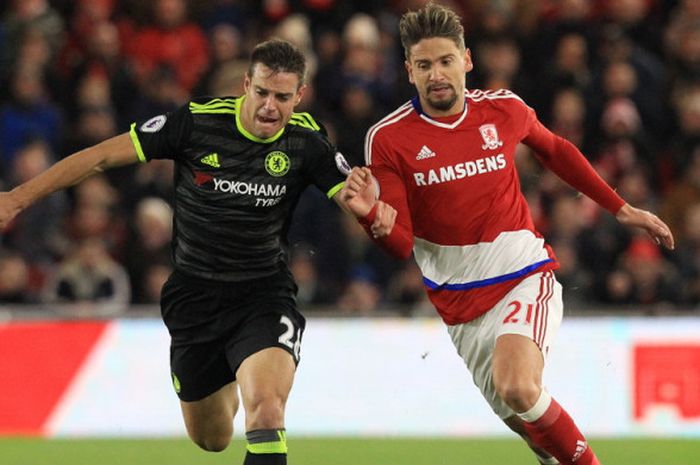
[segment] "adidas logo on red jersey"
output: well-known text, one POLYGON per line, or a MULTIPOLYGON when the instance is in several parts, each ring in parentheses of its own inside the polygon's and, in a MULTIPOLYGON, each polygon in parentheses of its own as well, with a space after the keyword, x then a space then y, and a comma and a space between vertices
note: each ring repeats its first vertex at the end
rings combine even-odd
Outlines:
POLYGON ((424 144, 416 157, 416 160, 421 160, 434 157, 436 156, 436 153, 426 146, 424 144))

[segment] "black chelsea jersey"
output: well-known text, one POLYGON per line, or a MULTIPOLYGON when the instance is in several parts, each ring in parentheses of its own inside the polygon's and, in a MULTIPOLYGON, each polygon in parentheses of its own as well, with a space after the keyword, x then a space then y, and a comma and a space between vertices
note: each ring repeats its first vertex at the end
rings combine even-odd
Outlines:
POLYGON ((240 281, 274 274, 287 264, 287 249, 286 236, 294 209, 303 190, 312 183, 330 198, 339 191, 349 170, 348 164, 327 139, 323 128, 307 113, 294 113, 289 123, 277 134, 265 140, 255 137, 242 127, 239 116, 243 97, 196 99, 171 113, 154 117, 145 122, 132 124, 130 134, 140 160, 166 158, 175 160, 175 202, 173 243, 173 255, 176 269, 195 276, 216 281, 240 281))

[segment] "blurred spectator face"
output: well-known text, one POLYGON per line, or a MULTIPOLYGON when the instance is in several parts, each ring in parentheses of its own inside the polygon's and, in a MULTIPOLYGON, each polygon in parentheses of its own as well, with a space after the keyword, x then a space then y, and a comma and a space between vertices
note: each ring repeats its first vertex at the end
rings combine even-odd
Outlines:
POLYGON ((29 283, 29 267, 23 258, 17 254, 6 254, 0 258, 0 302, 4 301, 4 297, 13 297, 26 291, 29 283))
POLYGON ((328 30, 321 32, 316 41, 316 48, 319 60, 324 63, 332 63, 340 54, 342 47, 342 42, 337 32, 328 30))
POLYGON ((90 238, 81 243, 77 252, 77 257, 83 267, 90 269, 99 267, 100 265, 106 261, 111 261, 104 243, 100 240, 95 238, 90 238))
POLYGON ((12 80, 12 89, 15 100, 19 103, 25 105, 32 105, 42 99, 45 95, 45 91, 40 71, 39 69, 33 66, 21 66, 17 71, 12 80))
POLYGON ((14 0, 13 7, 15 14, 22 19, 31 19, 36 17, 43 13, 48 7, 47 0, 14 0))
POLYGON ((115 0, 80 0, 77 7, 76 16, 90 22, 105 21, 109 19, 114 9, 115 0))
POLYGON ((109 80, 101 73, 88 73, 81 81, 77 90, 76 100, 79 107, 93 107, 110 106, 111 102, 111 90, 109 80))
POLYGON ((556 201, 552 209, 551 220, 551 233, 561 238, 575 238, 583 227, 583 219, 580 213, 580 205, 577 199, 569 197, 559 197, 556 201))
POLYGON ((601 125, 606 135, 614 139, 631 137, 641 129, 641 118, 635 105, 631 100, 624 98, 617 98, 610 101, 606 106, 602 115, 601 125))
POLYGON ((374 77, 378 68, 378 51, 380 43, 380 35, 376 21, 371 17, 365 14, 355 14, 348 22, 345 27, 343 37, 343 41, 345 48, 345 57, 343 62, 343 66, 346 72, 374 77))
POLYGON ((588 50, 587 44, 585 38, 579 34, 567 34, 562 37, 557 44, 556 55, 556 62, 559 69, 573 73, 579 70, 587 68, 588 50))
POLYGON ((342 105, 346 117, 353 120, 361 120, 368 117, 372 114, 373 104, 372 96, 370 94, 364 87, 356 86, 347 88, 343 96, 342 105))
POLYGON ((107 233, 109 229, 111 216, 109 209, 102 205, 96 204, 84 204, 76 207, 73 217, 73 227, 75 235, 79 238, 100 237, 107 233))
POLYGON ((166 29, 174 28, 185 22, 187 12, 185 0, 156 0, 155 5, 155 20, 158 25, 166 29))
POLYGON ((603 80, 603 84, 606 95, 610 97, 628 96, 633 93, 637 86, 637 77, 635 69, 629 63, 622 61, 616 61, 608 65, 604 71, 603 80))
POLYGON ((121 44, 119 34, 117 28, 114 24, 107 21, 101 21, 95 27, 89 45, 94 56, 108 59, 120 56, 121 44))
POLYGON ((146 198, 138 204, 136 212, 136 224, 140 240, 143 246, 147 249, 156 249, 165 246, 170 242, 172 235, 172 223, 173 213, 171 208, 164 200, 157 198, 146 198))
POLYGON ((77 205, 97 205, 109 208, 115 205, 118 201, 118 195, 116 191, 109 182, 103 175, 95 175, 86 179, 77 186, 75 191, 77 205))
POLYGON ((298 48, 305 51, 312 50, 313 47, 309 21, 307 17, 301 14, 295 14, 285 18, 277 27, 275 33, 276 36, 293 44, 298 48))
POLYGON ((148 268, 145 275, 145 292, 147 301, 153 303, 157 303, 160 301, 160 297, 163 286, 172 272, 172 268, 166 265, 160 264, 156 264, 148 268))
POLYGON ((657 245, 653 243, 650 239, 640 237, 633 240, 629 247, 625 252, 624 259, 625 269, 632 277, 638 288, 652 287, 661 276, 663 265, 663 259, 657 245))
POLYGON ((556 93, 552 109, 553 119, 555 123, 570 125, 579 125, 584 122, 586 109, 584 100, 580 93, 570 89, 566 89, 556 93))
POLYGON ((485 44, 483 51, 480 55, 485 72, 492 77, 510 80, 517 72, 520 66, 520 52, 515 42, 508 40, 501 40, 494 42, 485 44))
POLYGON ((687 241, 696 246, 700 246, 700 204, 694 204, 688 208, 685 214, 684 223, 684 234, 687 241))
POLYGON ((237 28, 229 24, 218 24, 212 31, 211 36, 211 44, 214 61, 219 63, 239 58, 241 54, 241 35, 237 28))
POLYGON ((87 146, 96 144, 117 134, 117 125, 114 113, 110 107, 90 107, 82 109, 79 116, 76 129, 76 133, 82 145, 87 146))
POLYGON ((561 5, 559 9, 561 18, 565 20, 570 20, 579 21, 587 19, 590 14, 592 2, 589 0, 561 0, 557 3, 561 5))
POLYGON ((26 146, 19 150, 13 162, 13 178, 18 184, 23 183, 35 177, 49 167, 52 156, 49 148, 44 142, 35 142, 26 146))
POLYGON ((606 12, 609 18, 615 22, 621 24, 635 24, 642 21, 648 13, 650 1, 644 0, 607 0, 604 4, 606 7, 606 12))
POLYGON ((642 206, 647 205, 651 199, 651 191, 648 180, 640 169, 631 169, 624 173, 618 184, 618 189, 621 196, 627 200, 630 204, 642 206))
POLYGON ((696 64, 700 63, 700 27, 695 22, 685 26, 681 32, 676 55, 683 62, 691 64, 696 64))
POLYGON ((678 110, 680 127, 685 134, 690 135, 700 135, 700 88, 693 88, 692 90, 676 99, 678 110))
POLYGON ((33 28, 29 28, 24 34, 21 42, 17 60, 20 63, 38 67, 46 66, 49 62, 51 57, 51 47, 46 37, 39 29, 33 28))

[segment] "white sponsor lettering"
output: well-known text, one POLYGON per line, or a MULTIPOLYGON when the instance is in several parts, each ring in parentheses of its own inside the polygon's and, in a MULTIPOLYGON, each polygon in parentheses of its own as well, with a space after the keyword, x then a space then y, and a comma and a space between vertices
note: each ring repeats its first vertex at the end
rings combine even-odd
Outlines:
POLYGON ((507 164, 504 153, 471 161, 464 162, 444 167, 440 167, 437 171, 432 169, 424 173, 422 172, 413 173, 415 182, 417 186, 425 186, 462 179, 466 177, 470 177, 479 174, 483 174, 504 169, 507 164))
POLYGON ((258 197, 279 197, 286 194, 286 185, 280 185, 260 184, 248 183, 240 181, 233 181, 214 178, 214 188, 218 191, 228 193, 233 193, 241 195, 252 195, 258 197))

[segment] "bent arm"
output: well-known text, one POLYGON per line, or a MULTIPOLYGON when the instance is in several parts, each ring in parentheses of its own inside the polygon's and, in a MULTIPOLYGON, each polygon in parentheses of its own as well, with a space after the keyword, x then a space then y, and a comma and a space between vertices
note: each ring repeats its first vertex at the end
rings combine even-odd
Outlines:
POLYGON ((401 259, 407 259, 411 255, 414 243, 412 222, 408 205, 406 191, 402 179, 392 170, 384 166, 373 166, 372 170, 380 191, 379 200, 364 217, 358 218, 359 222, 373 241, 390 254, 401 259), (388 221, 387 216, 393 224, 388 234, 376 234, 382 231, 382 225, 388 221))
POLYGON ((17 214, 38 200, 54 192, 76 184, 93 174, 115 167, 136 163, 139 159, 136 150, 128 133, 124 133, 73 154, 56 163, 38 176, 18 186, 11 191, 0 196, 0 229, 5 227, 17 214))

